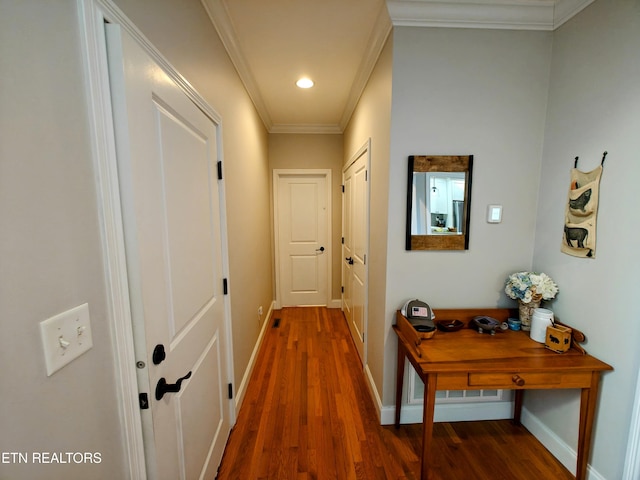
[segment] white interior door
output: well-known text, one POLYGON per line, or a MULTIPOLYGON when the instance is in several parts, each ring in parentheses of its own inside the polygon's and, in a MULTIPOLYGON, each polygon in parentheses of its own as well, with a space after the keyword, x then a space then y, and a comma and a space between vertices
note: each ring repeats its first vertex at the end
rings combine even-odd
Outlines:
POLYGON ((153 479, 187 479, 214 478, 230 431, 230 401, 227 397, 228 372, 223 285, 220 203, 217 175, 217 125, 192 103, 182 91, 129 35, 121 32, 119 26, 106 26, 120 187, 136 357, 147 366, 138 369, 139 392, 148 393, 150 408, 142 410, 143 432, 148 476, 153 479), (168 392, 159 397, 161 382, 168 384, 168 392))
POLYGON ((354 243, 352 230, 353 204, 353 173, 351 169, 347 169, 343 174, 343 209, 342 207, 343 219, 342 254, 342 308, 359 350, 359 345, 362 341, 362 335, 358 333, 354 333, 352 329, 353 315, 353 295, 352 291, 353 275, 353 268, 354 262, 353 257, 354 243))
POLYGON ((274 204, 277 242, 277 249, 279 302, 281 306, 298 306, 327 305, 328 299, 329 219, 330 202, 328 194, 328 172, 317 173, 309 172, 296 173, 277 170, 274 173, 274 204))
POLYGON ((367 319, 366 303, 367 283, 368 225, 368 204, 369 200, 368 179, 368 157, 369 153, 368 146, 359 152, 356 159, 348 166, 343 175, 344 194, 343 199, 343 285, 344 289, 343 298, 343 308, 352 335, 362 361, 365 362, 365 346, 367 319))

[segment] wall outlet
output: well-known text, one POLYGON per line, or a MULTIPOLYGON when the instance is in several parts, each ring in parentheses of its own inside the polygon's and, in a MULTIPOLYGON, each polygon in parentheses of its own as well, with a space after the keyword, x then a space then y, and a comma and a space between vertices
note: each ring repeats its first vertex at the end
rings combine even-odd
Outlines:
POLYGON ((88 350, 93 347, 88 304, 84 304, 45 320, 40 323, 40 329, 44 352, 47 372, 48 377, 88 350))
POLYGON ((262 316, 263 314, 263 308, 261 305, 258 309, 258 315, 262 316))

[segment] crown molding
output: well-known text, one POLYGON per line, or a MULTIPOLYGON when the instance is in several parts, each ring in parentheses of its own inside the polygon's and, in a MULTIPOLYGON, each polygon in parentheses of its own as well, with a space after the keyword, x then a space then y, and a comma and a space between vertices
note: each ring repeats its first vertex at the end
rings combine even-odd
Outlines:
POLYGON ((377 17, 373 28, 367 43, 367 50, 364 52, 363 57, 355 76, 340 123, 340 127, 343 132, 349 121, 366 86, 371 74, 386 43, 387 39, 393 28, 385 2, 383 2, 377 17))
POLYGON ((233 23, 227 9, 222 0, 201 0, 201 1, 223 44, 239 76, 267 130, 271 129, 273 122, 265 102, 261 94, 254 76, 241 50, 233 23))
POLYGON ((340 125, 324 124, 274 124, 269 129, 269 133, 284 134, 342 134, 344 129, 340 125))
POLYGON ((552 30, 554 25, 554 10, 555 2, 551 0, 388 0, 387 4, 393 25, 398 26, 469 28, 514 29, 525 30, 552 30))
POLYGON ((532 30, 554 30, 591 4, 595 0, 386 0, 393 26, 447 27, 452 28, 482 28, 532 30))

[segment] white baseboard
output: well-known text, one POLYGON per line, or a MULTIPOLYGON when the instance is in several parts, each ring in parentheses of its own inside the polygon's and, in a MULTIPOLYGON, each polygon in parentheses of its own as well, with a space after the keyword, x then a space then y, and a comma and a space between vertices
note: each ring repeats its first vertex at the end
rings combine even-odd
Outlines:
POLYGON ((365 379, 366 379, 370 394, 374 402, 374 404, 378 413, 378 418, 381 424, 386 424, 382 422, 381 412, 383 408, 381 399, 379 395, 374 381, 370 370, 367 363, 364 368, 365 379))
POLYGON ((342 300, 340 299, 332 299, 327 307, 328 308, 336 308, 341 309, 342 307, 342 300))
POLYGON ((238 412, 245 396, 248 383, 251 377, 260 348, 273 311, 275 307, 275 302, 273 301, 270 306, 266 315, 260 332, 241 382, 236 390, 234 399, 236 412, 238 412))
MULTIPOLYGON (((479 402, 477 403, 458 403, 436 404, 434 415, 434 422, 480 421, 483 420, 495 420, 512 418, 513 407, 511 402, 479 402)), ((423 420, 423 408, 422 404, 404 404, 402 407, 400 421, 401 424, 410 424, 421 423, 423 420)), ((381 412, 381 424, 386 425, 393 424, 395 420, 395 406, 384 406, 381 412)))
MULTIPOLYGON (((525 408, 523 408, 521 418, 522 423, 569 471, 575 475, 577 458, 577 452, 559 437, 535 416, 525 408)), ((589 480, 607 480, 588 464, 586 478, 589 480)))
MULTIPOLYGON (((446 422, 480 420, 492 420, 512 418, 513 414, 513 405, 511 401, 503 402, 486 402, 451 404, 436 404, 434 416, 434 422, 446 422)), ((367 365, 364 369, 365 376, 369 390, 377 410, 381 425, 391 425, 395 423, 395 406, 383 406, 371 373, 367 365)), ((423 404, 402 404, 400 423, 405 424, 421 423, 423 419, 423 404)))

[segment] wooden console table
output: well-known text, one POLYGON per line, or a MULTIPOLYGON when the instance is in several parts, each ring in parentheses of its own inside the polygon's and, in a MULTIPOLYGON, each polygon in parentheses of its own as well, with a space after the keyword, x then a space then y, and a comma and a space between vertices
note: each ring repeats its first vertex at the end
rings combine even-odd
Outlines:
POLYGON ((461 390, 506 389, 515 390, 514 421, 519 424, 524 390, 529 389, 581 389, 581 401, 576 476, 576 480, 584 480, 591 443, 591 433, 596 406, 601 371, 612 370, 611 366, 574 348, 562 354, 555 353, 529 338, 528 332, 516 331, 499 331, 494 336, 486 333, 480 334, 475 328, 469 328, 469 323, 475 315, 487 315, 504 322, 508 317, 517 317, 517 310, 503 309, 457 309, 453 310, 434 310, 436 322, 457 319, 466 325, 457 332, 438 332, 431 339, 421 339, 419 334, 398 311, 397 324, 393 327, 398 337, 398 350, 395 425, 399 428, 402 397, 405 359, 409 360, 424 383, 423 442, 421 480, 429 480, 432 461, 431 449, 436 390, 461 390))

